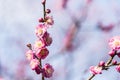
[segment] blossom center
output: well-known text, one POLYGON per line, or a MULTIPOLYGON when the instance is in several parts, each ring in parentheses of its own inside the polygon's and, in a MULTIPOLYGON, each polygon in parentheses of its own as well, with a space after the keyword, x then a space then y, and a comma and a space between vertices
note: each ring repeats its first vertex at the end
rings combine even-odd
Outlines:
POLYGON ((120 41, 115 41, 114 45, 115 43, 115 46, 119 46, 120 45, 120 41))

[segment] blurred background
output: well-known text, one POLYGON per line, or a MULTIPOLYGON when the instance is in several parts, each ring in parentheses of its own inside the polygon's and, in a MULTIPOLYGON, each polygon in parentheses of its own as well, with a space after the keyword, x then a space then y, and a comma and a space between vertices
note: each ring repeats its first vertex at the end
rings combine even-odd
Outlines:
MULTIPOLYGON (((49 48, 50 52, 49 56, 42 62, 44 63, 48 63, 52 64, 55 70, 55 71, 52 78, 45 80, 86 80, 90 76, 89 67, 93 65, 97 65, 101 59, 102 60, 107 61, 109 57, 108 53, 110 49, 108 45, 108 40, 112 37, 118 35, 119 37, 120 33, 120 0, 47 0, 47 8, 50 8, 52 12, 51 15, 53 16, 55 23, 54 25, 49 31, 53 39, 53 43, 52 44, 49 48)), ((0 80, 41 80, 41 75, 38 75, 33 71, 31 69, 28 62, 25 57, 25 53, 28 49, 25 44, 31 43, 32 45, 37 38, 35 34, 35 28, 39 23, 38 24, 38 19, 43 16, 41 1, 42 0, 0 0, 0 80)), ((92 80, 120 80, 120 75, 117 71, 116 72, 114 67, 111 67, 109 71, 103 71, 103 75, 98 75, 92 80)))

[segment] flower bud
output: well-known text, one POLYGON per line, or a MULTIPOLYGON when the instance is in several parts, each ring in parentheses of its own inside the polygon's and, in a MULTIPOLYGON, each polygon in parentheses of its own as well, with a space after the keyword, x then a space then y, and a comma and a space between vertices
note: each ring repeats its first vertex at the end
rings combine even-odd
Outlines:
POLYGON ((46 9, 46 11, 45 12, 49 14, 51 11, 50 9, 46 9))
POLYGON ((120 65, 118 65, 117 67, 116 65, 116 69, 120 74, 120 65))
POLYGON ((38 74, 42 73, 43 71, 39 66, 35 68, 35 72, 38 74))
POLYGON ((100 61, 99 66, 103 67, 104 65, 105 67, 105 62, 104 61, 100 61))
POLYGON ((45 19, 41 18, 40 17, 39 22, 44 22, 44 20, 45 19))
POLYGON ((46 2, 46 0, 42 0, 42 2, 40 3, 45 4, 46 2))
POLYGON ((112 58, 115 54, 115 51, 113 50, 108 53, 112 58))
POLYGON ((111 63, 114 65, 118 64, 117 63, 117 61, 115 60, 111 63))

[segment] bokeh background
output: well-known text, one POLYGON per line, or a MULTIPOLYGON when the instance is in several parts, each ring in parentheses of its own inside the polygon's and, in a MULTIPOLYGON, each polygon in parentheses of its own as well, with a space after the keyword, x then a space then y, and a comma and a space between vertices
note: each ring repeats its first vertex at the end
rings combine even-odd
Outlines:
MULTIPOLYGON (((53 39, 53 43, 52 44, 49 48, 50 52, 49 56, 43 61, 43 64, 47 62, 53 65, 55 71, 52 78, 45 80, 86 80, 90 76, 89 67, 93 65, 97 65, 101 59, 102 60, 107 61, 109 57, 107 53, 111 50, 110 49, 108 45, 108 40, 112 37, 118 35, 119 37, 120 33, 120 0, 47 0, 47 8, 50 8, 52 12, 51 15, 53 16, 55 23, 54 25, 49 31, 53 39)), ((25 57, 25 53, 28 49, 25 45, 29 43, 33 44, 36 39, 37 39, 35 35, 35 28, 39 23, 38 24, 38 19, 43 16, 41 1, 42 0, 0 0, 0 80, 41 80, 41 76, 36 74, 35 72, 30 69, 29 64, 26 59, 25 57)), ((114 67, 111 67, 109 71, 103 71, 103 75, 98 75, 92 80, 120 80, 120 75, 117 71, 116 72, 114 67)), ((119 60, 118 58, 115 59, 119 60)))

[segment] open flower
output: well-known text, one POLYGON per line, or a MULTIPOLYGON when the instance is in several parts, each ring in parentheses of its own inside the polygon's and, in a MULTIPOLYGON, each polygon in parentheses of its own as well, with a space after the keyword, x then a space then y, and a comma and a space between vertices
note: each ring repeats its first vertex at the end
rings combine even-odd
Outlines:
POLYGON ((95 66, 91 66, 90 68, 90 72, 94 75, 103 73, 102 72, 102 67, 95 66))
POLYGON ((48 78, 52 77, 54 70, 52 66, 50 64, 46 63, 43 69, 45 71, 43 73, 44 77, 48 78))
POLYGON ((39 60, 35 59, 32 59, 30 62, 30 66, 32 70, 34 70, 38 67, 40 63, 39 60))
POLYGON ((47 28, 45 24, 40 24, 36 27, 35 32, 37 36, 37 37, 41 37, 47 30, 47 28))
POLYGON ((53 17, 49 16, 47 16, 45 17, 46 21, 45 20, 46 25, 50 26, 54 24, 54 22, 53 17))
POLYGON ((109 45, 111 49, 115 49, 116 50, 120 49, 120 36, 116 36, 112 38, 109 40, 109 45))
POLYGON ((34 54, 32 50, 28 50, 25 55, 26 55, 27 60, 32 60, 34 58, 34 54))
POLYGON ((40 49, 44 47, 45 45, 44 41, 40 40, 37 40, 36 42, 35 40, 34 49, 38 50, 36 49, 40 49))
POLYGON ((36 56, 40 59, 44 59, 48 56, 49 52, 47 48, 41 48, 43 49, 39 49, 36 53, 36 56))

